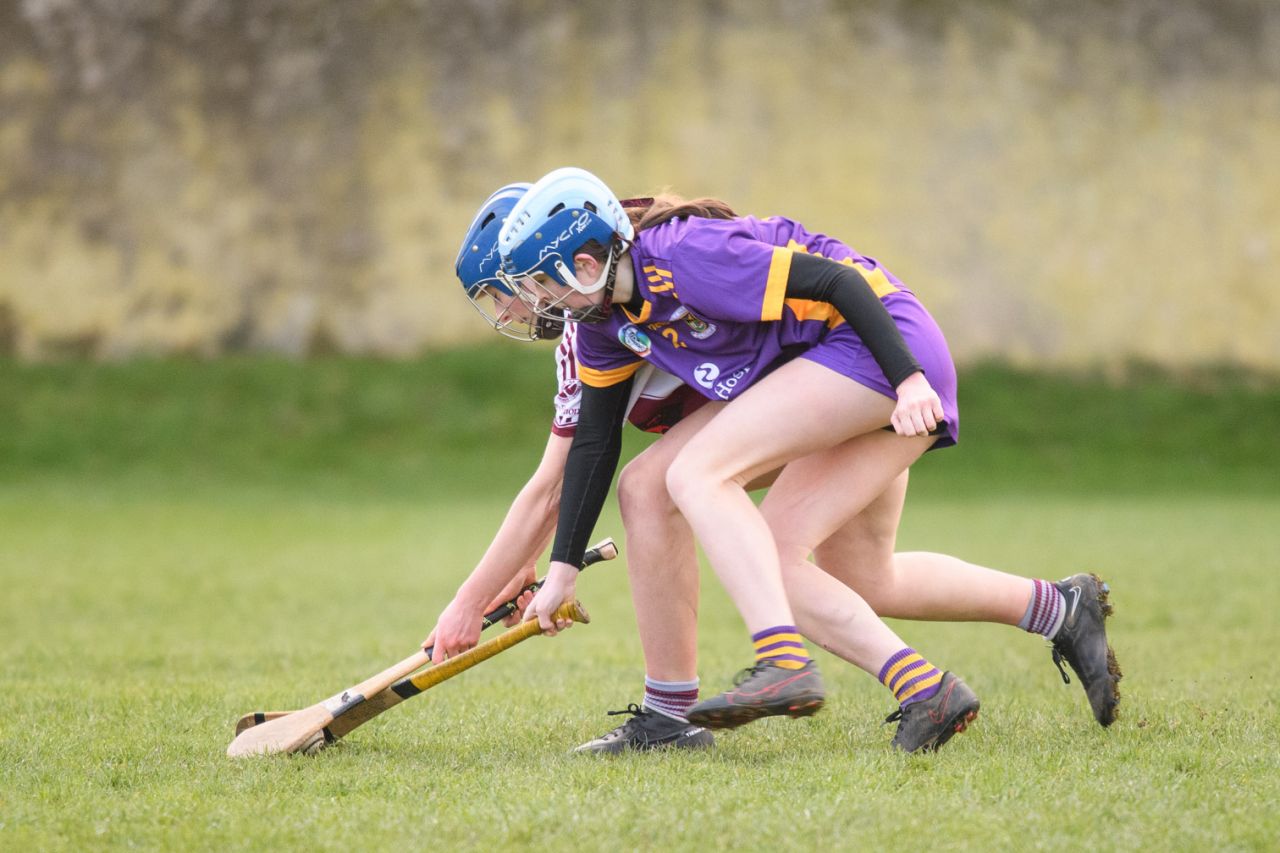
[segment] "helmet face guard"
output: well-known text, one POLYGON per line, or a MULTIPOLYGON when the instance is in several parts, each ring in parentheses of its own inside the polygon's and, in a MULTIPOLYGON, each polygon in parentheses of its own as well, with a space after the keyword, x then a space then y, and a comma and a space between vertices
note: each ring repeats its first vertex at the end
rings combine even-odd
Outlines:
POLYGON ((570 307, 566 302, 576 291, 539 275, 507 280, 509 285, 513 284, 518 298, 529 312, 542 321, 598 323, 608 319, 611 312, 611 298, 612 284, 608 285, 603 302, 580 307, 570 307))
POLYGON ((492 278, 480 280, 467 291, 468 299, 487 324, 506 337, 525 342, 557 337, 563 329, 553 330, 544 318, 534 315, 520 296, 496 275, 492 278))
POLYGON ((517 266, 518 260, 508 259, 501 274, 508 288, 515 292, 533 314, 542 318, 568 320, 572 322, 602 322, 610 316, 613 289, 616 279, 617 266, 626 247, 611 231, 606 237, 609 247, 609 252, 600 275, 595 282, 583 283, 574 274, 573 257, 554 250, 534 262, 529 268, 521 270, 517 266), (575 294, 592 295, 603 292, 603 299, 598 303, 581 307, 570 307, 566 302, 575 294))

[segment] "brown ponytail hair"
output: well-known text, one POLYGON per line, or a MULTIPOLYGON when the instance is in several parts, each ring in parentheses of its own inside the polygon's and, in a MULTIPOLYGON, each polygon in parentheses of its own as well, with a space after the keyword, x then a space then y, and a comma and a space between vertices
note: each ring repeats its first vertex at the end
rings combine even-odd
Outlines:
POLYGON ((637 232, 656 227, 673 219, 686 218, 692 216, 704 218, 724 220, 738 218, 736 213, 724 200, 708 197, 687 200, 670 192, 664 192, 651 197, 624 200, 622 204, 637 232))

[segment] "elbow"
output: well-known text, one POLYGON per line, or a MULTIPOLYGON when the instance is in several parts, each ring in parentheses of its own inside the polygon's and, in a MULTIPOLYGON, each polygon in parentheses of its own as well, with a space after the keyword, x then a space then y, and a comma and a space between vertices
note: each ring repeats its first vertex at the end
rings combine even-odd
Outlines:
POLYGON ((553 515, 558 514, 562 491, 562 480, 557 479, 549 483, 542 494, 542 505, 549 514, 553 515))
POLYGON ((562 477, 540 471, 535 476, 526 486, 524 495, 529 505, 548 511, 553 512, 558 508, 562 487, 562 477))

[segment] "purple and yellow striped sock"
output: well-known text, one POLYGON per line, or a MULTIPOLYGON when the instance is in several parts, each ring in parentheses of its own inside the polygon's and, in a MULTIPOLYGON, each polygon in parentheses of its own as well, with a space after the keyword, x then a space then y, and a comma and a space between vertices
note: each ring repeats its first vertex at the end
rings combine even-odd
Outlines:
POLYGON ((752 635, 757 663, 768 660, 772 661, 782 668, 791 669, 801 669, 811 661, 804 644, 795 626, 784 625, 766 629, 752 635))
POLYGON ((892 691, 900 707, 932 697, 939 689, 942 673, 912 648, 906 647, 889 658, 879 672, 879 680, 892 691))

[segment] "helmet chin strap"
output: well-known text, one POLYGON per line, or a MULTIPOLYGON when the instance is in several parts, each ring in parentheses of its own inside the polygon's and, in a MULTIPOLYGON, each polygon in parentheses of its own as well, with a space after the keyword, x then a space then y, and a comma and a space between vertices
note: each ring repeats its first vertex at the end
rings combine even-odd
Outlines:
POLYGON ((587 323, 601 323, 609 319, 613 302, 613 295, 616 285, 618 265, 627 248, 624 240, 615 233, 611 244, 604 274, 605 280, 602 292, 603 298, 600 304, 584 311, 579 321, 587 323))
POLYGON ((564 332, 564 319, 557 320, 540 315, 535 315, 534 322, 534 338, 537 340, 551 340, 559 337, 564 332))

